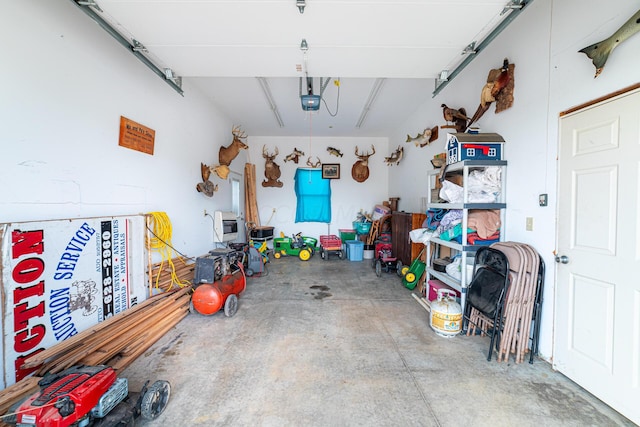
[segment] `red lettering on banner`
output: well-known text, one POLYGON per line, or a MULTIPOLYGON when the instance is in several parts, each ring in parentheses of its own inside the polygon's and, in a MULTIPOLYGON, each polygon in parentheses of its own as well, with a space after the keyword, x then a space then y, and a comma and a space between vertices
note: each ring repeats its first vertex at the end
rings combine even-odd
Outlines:
POLYGON ((35 348, 42 342, 46 335, 46 326, 38 321, 45 315, 45 302, 43 297, 45 293, 45 280, 40 280, 45 270, 45 264, 43 260, 33 255, 42 255, 44 248, 44 230, 26 232, 16 231, 12 232, 12 260, 22 258, 15 266, 11 274, 14 282, 21 285, 13 289, 14 342, 13 346, 16 353, 20 353, 15 360, 15 367, 16 381, 21 380, 39 368, 21 369, 25 359, 43 350, 43 348, 35 348))
POLYGON ((12 255, 13 259, 16 259, 27 254, 42 254, 44 249, 43 230, 24 232, 17 230, 12 232, 12 255))
POLYGON ((14 338, 14 349, 18 352, 22 353, 30 350, 37 346, 42 340, 46 333, 46 328, 42 325, 37 325, 30 329, 17 332, 14 338))
POLYGON ((17 264, 12 273, 13 280, 18 283, 22 284, 31 282, 38 279, 44 271, 44 261, 38 258, 28 258, 21 261, 17 264))

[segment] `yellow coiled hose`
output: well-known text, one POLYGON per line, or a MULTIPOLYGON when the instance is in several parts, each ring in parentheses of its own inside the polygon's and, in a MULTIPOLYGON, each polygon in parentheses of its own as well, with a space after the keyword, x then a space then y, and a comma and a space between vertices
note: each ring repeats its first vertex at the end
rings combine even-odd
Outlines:
MULTIPOLYGON (((190 286, 189 282, 183 281, 177 276, 175 266, 173 262, 172 255, 173 249, 171 241, 172 235, 172 227, 170 219, 165 212, 151 212, 147 215, 151 216, 150 229, 151 234, 150 241, 150 249, 158 251, 162 259, 160 266, 154 280, 156 289, 158 289, 160 276, 165 263, 166 262, 169 266, 171 270, 171 283, 170 290, 175 285, 181 288, 186 286, 190 286)), ((186 264, 182 256, 176 257, 186 264)))

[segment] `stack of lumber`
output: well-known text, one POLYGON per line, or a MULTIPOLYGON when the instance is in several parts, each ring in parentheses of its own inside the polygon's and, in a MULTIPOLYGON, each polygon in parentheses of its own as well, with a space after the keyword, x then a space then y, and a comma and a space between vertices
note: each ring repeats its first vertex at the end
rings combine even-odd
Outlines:
POLYGON ((244 170, 245 182, 244 180, 245 198, 245 218, 247 223, 256 226, 261 226, 256 193, 256 169, 254 164, 246 163, 244 170))
MULTIPOLYGON (((0 391, 0 414, 7 414, 13 404, 20 401, 29 396, 30 396, 39 390, 38 382, 42 377, 26 377, 18 382, 0 391)), ((9 426, 9 425, 1 421, 0 422, 0 427, 9 426)))
POLYGON ((192 261, 188 261, 180 257, 176 257, 167 262, 165 261, 151 265, 151 270, 149 278, 150 289, 157 289, 165 291, 182 288, 191 284, 194 277, 195 263, 192 261))
MULTIPOLYGON (((0 414, 6 414, 11 406, 15 403, 39 390, 37 383, 46 373, 56 373, 75 365, 108 365, 119 371, 128 366, 188 314, 191 286, 176 291, 166 292, 153 297, 86 330, 26 359, 23 365, 25 368, 38 367, 34 376, 26 378, 0 391, 0 414)), ((0 420, 0 427, 6 425, 0 420)))
POLYGON ((75 365, 96 365, 103 364, 111 366, 117 371, 125 368, 188 314, 191 287, 186 287, 181 290, 159 294, 86 330, 26 359, 24 364, 24 368, 40 367, 35 374, 40 376, 49 373, 56 373, 75 365))

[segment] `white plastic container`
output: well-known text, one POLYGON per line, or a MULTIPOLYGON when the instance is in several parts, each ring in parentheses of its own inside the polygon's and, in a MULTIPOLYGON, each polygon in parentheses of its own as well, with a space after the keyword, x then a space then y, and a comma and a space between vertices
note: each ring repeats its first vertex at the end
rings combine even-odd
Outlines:
POLYGON ((439 289, 437 292, 437 298, 431 304, 430 327, 440 336, 448 338, 456 336, 461 332, 462 326, 462 310, 460 304, 456 302, 456 296, 455 292, 448 289, 439 289))

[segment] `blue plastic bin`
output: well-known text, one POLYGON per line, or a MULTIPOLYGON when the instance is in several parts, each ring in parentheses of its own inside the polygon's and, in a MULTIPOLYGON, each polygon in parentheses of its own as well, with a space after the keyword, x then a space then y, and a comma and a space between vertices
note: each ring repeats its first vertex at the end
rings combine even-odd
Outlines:
POLYGON ((346 241, 347 247, 347 256, 350 261, 363 261, 364 249, 364 242, 357 240, 350 240, 346 241))

